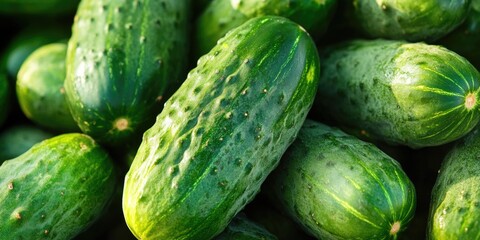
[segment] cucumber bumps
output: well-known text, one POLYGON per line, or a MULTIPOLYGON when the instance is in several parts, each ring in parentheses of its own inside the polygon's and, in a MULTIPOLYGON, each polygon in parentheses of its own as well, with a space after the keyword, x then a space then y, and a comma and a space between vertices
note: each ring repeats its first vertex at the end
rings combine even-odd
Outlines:
POLYGON ((140 138, 144 131, 154 123, 155 117, 162 109, 164 102, 179 85, 187 64, 187 29, 189 1, 184 0, 145 1, 115 0, 85 0, 80 3, 67 52, 67 76, 65 82, 67 101, 74 119, 82 131, 103 144, 118 145, 140 138))
POLYGON ((355 40, 331 47, 323 56, 322 72, 314 113, 334 120, 344 129, 355 135, 416 148, 439 145, 453 141, 467 134, 479 122, 480 116, 479 92, 480 82, 480 74, 467 60, 457 54, 442 47, 418 43, 408 43, 400 41, 376 40, 355 40))
POLYGON ((261 184, 278 163, 281 156, 294 139, 312 105, 319 79, 319 60, 317 50, 310 36, 297 24, 282 17, 267 16, 252 19, 231 31, 207 54, 203 56, 176 93, 167 101, 163 111, 158 115, 156 123, 145 134, 125 180, 123 199, 123 209, 127 224, 138 239, 210 239, 221 232, 235 215, 258 193, 261 184))

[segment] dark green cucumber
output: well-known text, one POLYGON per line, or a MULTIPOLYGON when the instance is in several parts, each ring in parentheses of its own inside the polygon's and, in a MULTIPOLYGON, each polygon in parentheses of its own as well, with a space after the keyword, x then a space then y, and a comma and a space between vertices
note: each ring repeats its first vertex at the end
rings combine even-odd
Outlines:
POLYGON ((216 240, 277 240, 277 237, 272 234, 262 226, 254 222, 249 219, 243 214, 239 212, 232 220, 228 225, 226 229, 219 235, 214 238, 216 240))
POLYGON ((28 124, 21 124, 17 125, 12 125, 0 132, 0 166, 3 161, 14 158, 19 156, 30 149, 35 144, 54 136, 55 135, 42 129, 36 126, 28 124))
POLYGON ((349 133, 395 144, 407 145, 413 148, 441 145, 457 139, 465 135, 480 121, 479 82, 480 74, 467 60, 455 53, 440 46, 429 45, 422 43, 408 43, 400 41, 374 40, 356 40, 333 46, 323 55, 322 74, 314 112, 335 120, 344 129, 348 129, 349 133))
POLYGON ((164 102, 180 84, 187 61, 187 30, 189 1, 183 0, 148 1, 106 0, 86 0, 81 2, 77 13, 67 54, 67 75, 65 83, 65 90, 72 115, 82 131, 102 143, 112 145, 119 145, 141 137, 142 133, 155 122, 155 117, 162 109, 164 102))
POLYGON ((4 162, 0 167, 0 206, 0 217, 3 221, 0 225, 0 235, 2 239, 71 239, 92 224, 98 217, 110 200, 114 190, 115 178, 113 163, 106 151, 101 148, 91 137, 78 133, 71 133, 57 136, 43 141, 35 145, 23 154, 15 158, 4 162))
POLYGON ((424 0, 420 1, 416 0, 406 0, 402 1, 394 0, 344 0, 345 8, 344 16, 350 20, 351 26, 366 36, 374 38, 383 38, 414 41, 433 41, 446 35, 460 25, 465 19, 470 8, 471 0, 424 0))
POLYGON ((471 9, 464 23, 457 28, 452 32, 443 38, 438 41, 437 43, 444 46, 449 49, 454 51, 466 58, 478 69, 480 69, 480 54, 477 53, 480 51, 480 44, 478 44, 480 41, 480 0, 472 0, 471 9))
POLYGON ((9 82, 5 74, 0 70, 0 127, 3 125, 7 117, 10 107, 10 94, 11 90, 9 82))
POLYGON ((399 232, 403 231, 414 215, 416 204, 416 197, 414 185, 403 171, 399 163, 384 153, 373 144, 362 141, 339 130, 310 120, 306 120, 295 141, 287 151, 281 161, 280 165, 269 178, 267 186, 273 199, 278 200, 283 209, 309 232, 319 239, 397 239, 399 232))
POLYGON ((73 119, 66 101, 65 95, 64 84, 66 73, 65 62, 67 47, 67 43, 53 43, 41 47, 36 50, 25 60, 20 69, 17 77, 16 86, 17 97, 21 108, 26 117, 41 126, 56 132, 70 132, 79 131, 77 124, 73 119))
POLYGON ((480 239, 480 199, 480 164, 479 160, 480 152, 480 130, 477 128, 470 134, 459 142, 448 154, 443 161, 435 184, 433 188, 431 200, 427 234, 429 239, 480 239))
POLYGON ((336 0, 323 0, 325 1, 309 0, 292 1, 286 0, 240 0, 236 1, 224 0, 213 0, 199 17, 196 23, 194 47, 195 45, 196 56, 200 56, 209 51, 216 44, 217 40, 224 36, 227 32, 254 17, 269 15, 276 15, 286 17, 296 22, 304 27, 312 36, 317 37, 324 33, 336 8, 336 0))
POLYGON ((200 58, 197 67, 191 71, 179 90, 167 101, 163 111, 158 115, 156 123, 146 133, 126 177, 123 198, 123 209, 127 224, 138 239, 209 239, 220 233, 234 216, 257 194, 264 179, 277 165, 281 156, 294 139, 312 105, 319 79, 319 60, 317 50, 310 36, 297 24, 283 17, 267 16, 252 19, 231 31, 207 54, 200 58))
POLYGON ((0 14, 16 16, 21 15, 51 16, 55 16, 61 14, 65 14, 74 13, 77 7, 80 0, 0 0, 0 14))

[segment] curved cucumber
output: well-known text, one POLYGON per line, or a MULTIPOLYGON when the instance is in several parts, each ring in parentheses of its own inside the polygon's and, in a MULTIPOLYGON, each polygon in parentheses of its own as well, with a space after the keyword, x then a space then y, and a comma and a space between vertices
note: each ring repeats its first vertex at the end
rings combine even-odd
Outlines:
POLYGON ((429 220, 428 221, 428 239, 448 240, 449 239, 479 239, 480 235, 480 196, 480 164, 479 160, 480 152, 480 131, 478 128, 459 142, 448 154, 442 163, 437 179, 432 191, 429 220))
POLYGON ((34 51, 25 61, 22 65, 17 76, 16 87, 17 97, 21 108, 24 114, 31 120, 41 126, 57 132, 70 132, 79 131, 77 124, 73 119, 66 101, 65 95, 64 84, 66 73, 65 62, 67 47, 67 43, 53 43, 41 47, 34 51))
POLYGON ((126 176, 123 197, 123 210, 128 226, 138 239, 209 239, 220 233, 234 216, 257 194, 264 179, 276 166, 281 156, 295 137, 313 102, 319 78, 319 60, 317 50, 310 36, 297 24, 282 17, 267 16, 252 19, 231 31, 207 55, 203 56, 176 93, 167 101, 163 111, 158 115, 156 123, 146 132, 130 169, 126 176))
POLYGON ((71 239, 92 224, 98 217, 110 200, 114 190, 115 178, 113 163, 107 153, 89 136, 77 133, 70 133, 57 136, 43 141, 35 145, 26 152, 16 158, 4 162, 0 167, 0 206, 0 218, 3 219, 0 225, 0 235, 4 239, 71 239))
POLYGON ((310 0, 293 1, 281 0, 241 0, 237 1, 223 0, 213 0, 199 17, 196 23, 195 41, 196 55, 200 56, 209 51, 216 44, 217 40, 224 36, 230 30, 255 17, 269 15, 276 15, 286 17, 301 25, 313 36, 319 36, 325 32, 336 7, 336 0, 326 0, 322 1, 310 0))
POLYGON ((465 19, 469 11, 471 0, 457 0, 453 1, 439 0, 405 0, 401 1, 395 0, 358 0, 354 1, 346 1, 346 10, 343 14, 350 22, 353 27, 365 35, 374 38, 383 38, 414 41, 432 41, 441 38, 459 26, 465 19))
POLYGON ((168 0, 164 1, 86 0, 80 3, 67 53, 67 76, 65 82, 65 88, 67 99, 72 115, 82 131, 102 143, 110 145, 121 145, 141 137, 142 133, 155 122, 155 117, 162 109, 164 102, 179 85, 186 66, 188 45, 187 40, 189 1, 168 0))
POLYGON ((331 47, 323 56, 322 74, 315 108, 316 114, 322 114, 335 120, 345 129, 350 129, 351 133, 395 144, 407 145, 413 148, 441 145, 457 139, 468 133, 480 120, 479 94, 480 90, 480 74, 467 60, 455 53, 442 47, 420 43, 408 43, 400 41, 374 40, 355 40, 331 47))
POLYGON ((400 232, 404 230, 414 215, 416 204, 416 196, 414 186, 399 164, 372 144, 364 142, 339 130, 310 120, 306 120, 295 141, 287 151, 282 159, 279 167, 272 174, 267 185, 273 199, 278 200, 288 214, 318 239, 396 239, 400 232))

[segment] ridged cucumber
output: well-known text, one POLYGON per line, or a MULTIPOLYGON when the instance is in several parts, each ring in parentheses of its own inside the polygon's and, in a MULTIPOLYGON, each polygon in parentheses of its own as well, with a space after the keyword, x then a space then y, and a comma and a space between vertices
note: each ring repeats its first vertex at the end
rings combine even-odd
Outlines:
POLYGON ((375 40, 353 40, 330 47, 322 56, 323 61, 320 84, 314 109, 314 113, 337 121, 341 127, 358 136, 363 135, 370 138, 394 144, 406 145, 415 148, 445 144, 464 136, 480 121, 480 73, 463 57, 443 47, 421 43, 409 43, 401 41, 375 40))
POLYGON ((110 200, 114 190, 115 182, 115 175, 113 163, 106 151, 101 148, 91 137, 78 133, 71 133, 57 136, 43 141, 35 145, 23 154, 15 158, 4 162, 0 167, 0 206, 0 217, 3 221, 0 225, 0 235, 2 239, 71 239, 92 224, 98 217, 110 200))
POLYGON ((40 126, 59 133, 80 131, 77 125, 73 119, 66 101, 64 86, 65 77, 66 75, 65 62, 67 47, 67 43, 51 43, 43 46, 37 49, 25 60, 20 69, 17 77, 16 86, 17 99, 25 116, 40 126))
POLYGON ((190 1, 184 0, 140 1, 116 0, 85 0, 80 3, 67 52, 67 76, 65 82, 65 90, 72 115, 82 131, 103 144, 114 145, 124 144, 136 138, 140 139, 143 132, 154 123, 155 117, 161 110, 165 101, 180 84, 186 67, 188 46, 187 41, 189 5, 190 1))
POLYGON ((459 142, 448 154, 445 158, 439 171, 436 182, 433 188, 430 207, 430 213, 428 221, 428 239, 448 240, 453 239, 480 239, 480 199, 480 164, 479 160, 480 152, 480 129, 477 129, 459 142))
POLYGON ((317 49, 309 35, 297 24, 283 17, 267 16, 252 19, 231 31, 207 54, 203 56, 176 93, 167 101, 163 111, 158 115, 156 123, 144 134, 142 142, 126 176, 123 198, 123 209, 127 224, 138 239, 209 239, 220 233, 234 216, 258 193, 261 183, 276 166, 281 156, 294 139, 313 102, 319 79, 319 61, 317 49))
POLYGON ((337 129, 307 119, 294 142, 284 155, 278 168, 272 173, 264 190, 269 192, 273 199, 278 201, 285 211, 315 237, 319 239, 397 239, 399 233, 405 229, 414 215, 416 204, 416 195, 414 186, 397 161, 388 156, 371 143, 364 142, 337 129))

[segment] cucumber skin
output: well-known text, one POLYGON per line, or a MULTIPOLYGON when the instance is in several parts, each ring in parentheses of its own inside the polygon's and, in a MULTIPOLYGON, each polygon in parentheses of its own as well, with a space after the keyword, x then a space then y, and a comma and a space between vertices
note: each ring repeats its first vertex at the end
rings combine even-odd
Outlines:
POLYGON ((74 119, 82 131, 103 144, 111 146, 118 146, 141 138, 141 134, 154 123, 155 117, 162 109, 164 102, 180 84, 186 69, 188 44, 187 45, 189 4, 188 0, 149 1, 105 0, 85 0, 80 3, 72 30, 72 36, 68 44, 67 59, 67 76, 65 82, 67 101, 74 119), (121 124, 117 125, 119 119, 121 124))
POLYGON ((136 237, 142 239, 209 239, 220 233, 234 216, 257 194, 264 179, 276 166, 282 154, 295 137, 313 102, 319 78, 319 61, 317 49, 309 35, 298 25, 282 17, 271 16, 255 18, 228 33, 210 53, 202 57, 179 89, 167 102, 152 128, 145 132, 142 143, 126 176, 123 199, 123 209, 127 224, 136 237))
POLYGON ((0 72, 0 127, 4 124, 7 118, 9 112, 10 106, 10 85, 8 80, 6 74, 0 72))
POLYGON ((404 230, 414 215, 416 204, 416 195, 414 185, 403 171, 399 163, 370 143, 364 142, 335 128, 307 119, 294 142, 284 155, 278 168, 270 175, 264 190, 268 192, 269 196, 280 204, 281 208, 303 227, 307 232, 320 239, 395 239, 400 234, 391 235, 390 231, 393 223, 401 222, 399 232, 404 230))
POLYGON ((245 216, 241 214, 237 214, 232 220, 224 231, 219 235, 214 238, 214 240, 277 240, 277 237, 272 234, 267 230, 258 224, 252 221, 245 216))
POLYGON ((472 0, 471 9, 465 21, 457 28, 452 32, 443 38, 439 39, 440 40, 436 43, 444 46, 449 49, 454 51, 467 59, 478 69, 480 69, 480 54, 476 54, 480 51, 479 41, 480 43, 480 0, 472 0))
POLYGON ((6 128, 1 131, 0 136, 0 165, 6 160, 17 157, 30 149, 33 145, 49 138, 54 137, 54 134, 46 131, 36 126, 28 124, 23 124, 19 125, 13 125, 6 128))
POLYGON ((479 161, 480 151, 480 131, 477 127, 474 131, 458 142, 445 158, 439 171, 432 193, 428 223, 427 239, 479 239, 480 227, 478 220, 480 217, 480 192, 479 188, 480 180, 480 165, 479 161))
POLYGON ((11 16, 26 15, 49 16, 54 16, 59 14, 63 14, 74 13, 77 7, 80 0, 2 0, 0 3, 0 14, 13 15, 11 16))
POLYGON ((55 43, 45 45, 37 49, 25 60, 20 69, 17 77, 16 86, 17 97, 21 108, 23 112, 30 120, 47 129, 60 133, 80 131, 70 112, 70 110, 67 104, 65 95, 64 84, 66 73, 65 62, 67 47, 67 43, 55 43))
POLYGON ((348 0, 342 0, 346 7, 344 14, 354 29, 371 38, 381 38, 402 40, 406 40, 411 42, 426 41, 434 41, 446 35, 460 25, 465 19, 467 15, 471 4, 471 0, 460 0, 452 1, 438 0, 408 1, 386 0, 358 0, 354 1, 348 0))
POLYGON ((366 139, 384 141, 391 144, 407 145, 413 148, 442 145, 466 135, 480 120, 479 87, 480 74, 469 62, 462 57, 442 47, 420 43, 408 43, 400 41, 376 40, 355 40, 333 46, 321 55, 323 60, 320 84, 317 94, 315 105, 312 110, 317 115, 322 115, 335 121, 347 132, 366 139), (474 93, 477 102, 471 110, 467 110, 464 104, 467 93, 474 93), (455 83, 446 78, 454 79, 455 83))
POLYGON ((115 175, 113 163, 106 151, 101 148, 91 137, 78 133, 71 133, 57 136, 38 143, 26 152, 16 158, 4 162, 0 167, 0 187, 0 203, 2 207, 0 211, 0 216, 3 220, 0 226, 0 236, 5 239, 71 239, 92 224, 98 217, 110 200, 114 190, 115 182, 115 175))
POLYGON ((312 35, 314 39, 319 37, 325 32, 330 21, 336 9, 337 4, 337 0, 327 0, 323 1, 307 0, 294 1, 286 0, 240 0, 235 2, 228 0, 213 0, 196 20, 195 37, 195 53, 198 57, 209 51, 215 45, 217 40, 224 36, 227 32, 254 17, 269 15, 276 15, 288 18, 299 24, 303 27, 312 35))

